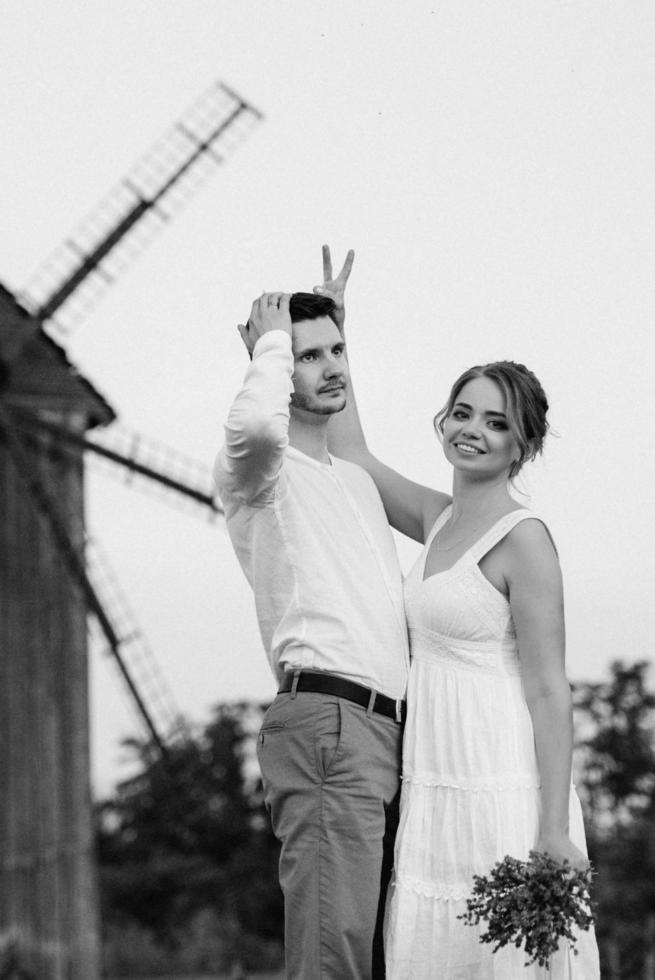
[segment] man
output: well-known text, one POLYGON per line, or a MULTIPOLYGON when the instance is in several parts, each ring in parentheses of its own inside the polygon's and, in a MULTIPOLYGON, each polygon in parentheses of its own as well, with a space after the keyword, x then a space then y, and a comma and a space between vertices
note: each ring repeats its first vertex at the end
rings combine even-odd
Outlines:
POLYGON ((288 980, 367 980, 384 976, 380 926, 389 868, 383 869, 384 818, 398 791, 402 721, 409 660, 398 559, 381 502, 371 478, 358 466, 329 456, 326 442, 330 417, 344 408, 349 374, 342 334, 344 292, 354 255, 349 253, 340 275, 333 280, 328 249, 324 249, 324 295, 267 293, 254 302, 247 325, 238 327, 252 360, 225 426, 225 443, 217 458, 215 476, 233 546, 253 590, 262 638, 280 689, 259 732, 258 751, 266 801, 275 834, 281 842, 280 881, 285 896, 285 947, 288 980))

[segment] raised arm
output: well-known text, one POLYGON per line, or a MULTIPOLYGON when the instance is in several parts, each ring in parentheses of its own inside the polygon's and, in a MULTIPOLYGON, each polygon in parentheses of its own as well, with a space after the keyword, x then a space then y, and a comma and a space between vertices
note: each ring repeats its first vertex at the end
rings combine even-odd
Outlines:
POLYGON ((545 852, 558 861, 568 860, 575 868, 587 868, 588 860, 569 839, 569 807, 572 749, 572 704, 570 688, 565 674, 564 659, 565 643, 562 582, 559 564, 551 539, 544 525, 536 520, 521 521, 506 538, 507 574, 511 612, 516 630, 525 694, 533 725, 536 751, 541 783, 541 820, 537 850, 545 852))
MULTIPOLYGON (((333 455, 355 462, 368 471, 376 484, 390 524, 399 531, 422 543, 440 512, 451 501, 449 496, 409 480, 379 460, 368 449, 357 406, 351 376, 346 408, 331 418, 328 429, 328 448, 333 455)), ((329 246, 323 245, 323 285, 315 287, 314 291, 332 297, 336 308, 335 321, 345 338, 345 290, 354 259, 354 252, 350 249, 341 272, 334 279, 329 246)))
POLYGON ((225 442, 217 457, 214 474, 218 491, 226 490, 245 501, 251 502, 274 487, 288 442, 289 406, 292 384, 293 363, 288 294, 275 293, 263 295, 254 302, 247 324, 237 327, 251 358, 244 382, 230 409, 225 427, 225 442))

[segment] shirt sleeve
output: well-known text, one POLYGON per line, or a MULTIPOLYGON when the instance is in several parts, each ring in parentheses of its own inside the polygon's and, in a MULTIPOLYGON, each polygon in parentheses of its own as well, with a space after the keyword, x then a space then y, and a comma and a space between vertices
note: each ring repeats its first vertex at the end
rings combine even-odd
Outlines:
POLYGON ((252 360, 245 377, 243 386, 232 404, 225 427, 225 442, 217 457, 214 469, 215 485, 220 496, 233 495, 245 502, 252 502, 269 491, 274 491, 288 443, 289 406, 292 390, 293 358, 290 335, 281 330, 273 330, 263 335, 255 344, 252 360))

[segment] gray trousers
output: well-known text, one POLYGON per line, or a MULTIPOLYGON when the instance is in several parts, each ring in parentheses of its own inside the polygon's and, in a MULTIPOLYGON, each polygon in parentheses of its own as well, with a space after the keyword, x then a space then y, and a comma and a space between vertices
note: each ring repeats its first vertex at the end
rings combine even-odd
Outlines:
POLYGON ((398 795, 402 729, 398 723, 338 697, 301 692, 279 694, 265 715, 258 739, 258 754, 266 802, 275 835, 281 842, 279 874, 285 901, 285 947, 287 980, 371 980, 385 975, 381 949, 381 915, 392 858, 395 823, 392 812, 398 795), (374 935, 378 940, 374 971, 374 935))

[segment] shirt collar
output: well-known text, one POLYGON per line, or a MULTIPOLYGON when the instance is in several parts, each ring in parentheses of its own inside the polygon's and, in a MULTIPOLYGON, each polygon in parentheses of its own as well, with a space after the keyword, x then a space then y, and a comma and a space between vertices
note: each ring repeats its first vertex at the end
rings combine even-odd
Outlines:
POLYGON ((331 469, 333 465, 333 458, 328 453, 329 463, 324 463, 319 461, 290 445, 286 446, 286 453, 296 460, 312 467, 320 469, 331 469))

